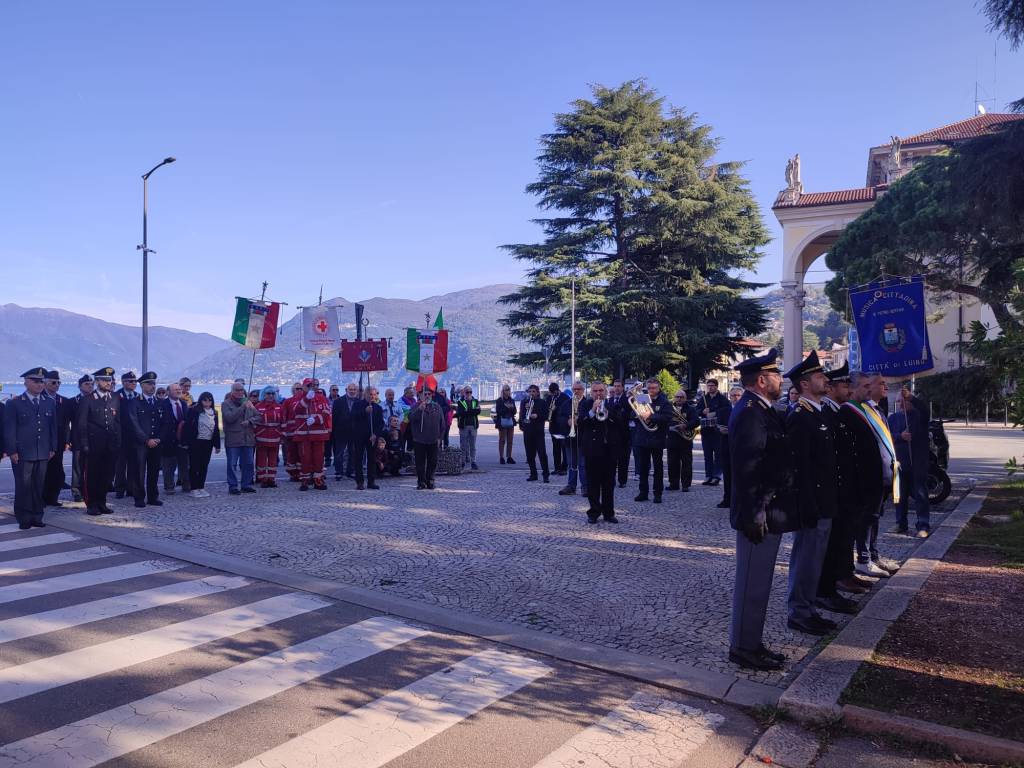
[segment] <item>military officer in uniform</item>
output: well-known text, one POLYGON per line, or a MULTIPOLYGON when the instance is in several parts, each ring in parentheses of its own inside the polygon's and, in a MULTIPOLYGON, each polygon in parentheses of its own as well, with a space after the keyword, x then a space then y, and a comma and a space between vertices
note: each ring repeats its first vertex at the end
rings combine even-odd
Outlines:
POLYGON ((15 482, 14 510, 20 529, 25 531, 31 527, 43 527, 43 492, 47 465, 56 453, 58 439, 55 401, 44 394, 44 381, 47 371, 39 366, 23 373, 25 392, 8 403, 4 416, 3 431, 3 451, 10 456, 15 482))
POLYGON ((786 376, 798 390, 799 398, 786 417, 786 432, 791 451, 800 528, 795 532, 790 560, 787 604, 789 629, 821 637, 837 627, 835 622, 820 615, 816 606, 818 585, 833 520, 838 509, 837 458, 833 432, 825 415, 823 399, 828 382, 816 351, 812 351, 807 357, 787 372, 786 376))
POLYGON ((135 481, 138 476, 137 457, 134 442, 130 434, 128 421, 124 416, 127 404, 137 397, 137 377, 131 370, 121 376, 122 388, 115 393, 120 406, 122 434, 120 448, 115 461, 114 476, 114 487, 116 499, 120 499, 127 495, 138 496, 138 490, 134 487, 135 481))
POLYGON ((96 389, 92 396, 84 398, 79 405, 76 424, 80 450, 84 459, 85 469, 83 481, 83 489, 88 515, 113 514, 106 501, 114 471, 115 463, 120 452, 122 436, 121 417, 121 400, 112 392, 114 369, 105 366, 93 374, 96 389))
POLYGON ((731 412, 728 427, 732 476, 730 523, 737 532, 737 566, 731 618, 729 659, 741 666, 761 670, 777 670, 782 668, 785 656, 770 650, 763 644, 763 630, 774 570, 782 533, 797 528, 790 490, 789 451, 781 416, 772 405, 781 393, 782 378, 777 363, 778 352, 773 348, 766 355, 750 358, 735 366, 745 391, 731 412))
POLYGON ((60 507, 59 495, 65 486, 66 478, 63 466, 63 456, 69 440, 69 424, 70 412, 68 399, 59 394, 60 380, 60 373, 54 369, 46 372, 44 383, 44 395, 54 401, 57 424, 57 444, 53 458, 48 462, 43 493, 44 505, 60 507))
POLYGON ((91 375, 87 374, 78 379, 79 394, 74 397, 68 399, 68 405, 69 435, 72 453, 72 470, 71 489, 73 502, 82 502, 82 475, 83 471, 82 456, 77 444, 77 413, 82 400, 92 396, 94 383, 91 375))
POLYGON ((143 394, 129 401, 121 418, 128 422, 128 431, 132 447, 136 453, 137 476, 135 483, 135 508, 144 508, 147 503, 151 506, 160 506, 164 503, 159 500, 158 481, 162 459, 161 436, 165 426, 165 410, 155 396, 157 377, 155 372, 150 371, 142 374, 138 380, 143 394))

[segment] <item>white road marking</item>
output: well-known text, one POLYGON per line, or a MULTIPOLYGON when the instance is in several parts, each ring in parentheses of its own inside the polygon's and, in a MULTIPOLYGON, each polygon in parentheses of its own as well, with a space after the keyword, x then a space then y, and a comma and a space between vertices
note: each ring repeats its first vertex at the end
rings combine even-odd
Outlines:
POLYGON ((0 669, 0 703, 9 701, 144 662, 230 636, 324 607, 328 602, 320 598, 294 593, 290 593, 230 609, 38 660, 0 669))
POLYGON ((65 768, 87 768, 123 755, 309 681, 340 668, 428 634, 428 630, 415 628, 385 617, 375 617, 139 700, 55 729, 0 747, 0 766, 47 766, 65 768))
POLYGON ((593 725, 579 733, 536 764, 533 768, 632 768, 636 766, 647 768, 676 768, 691 754, 707 741, 724 721, 724 717, 647 693, 638 693, 593 725))
POLYGON ((102 584, 181 569, 186 564, 167 561, 151 560, 87 571, 39 580, 24 582, 0 587, 0 604, 102 584))
POLYGON ((18 524, 10 524, 6 525, 0 525, 0 534, 14 533, 21 530, 18 524))
POLYGON ((0 576, 16 574, 24 571, 85 561, 100 558, 125 555, 126 553, 107 546, 98 546, 87 548, 0 562, 0 576))
POLYGON ((67 543, 79 540, 79 537, 72 534, 63 533, 32 536, 25 536, 9 540, 0 541, 0 552, 2 552, 67 543))
POLYGON ((551 671, 550 667, 529 659, 498 651, 485 651, 391 693, 242 763, 236 768, 297 768, 302 765, 320 768, 378 768, 551 671))
POLYGON ((213 576, 209 578, 190 580, 88 602, 0 621, 0 643, 6 642, 64 629, 96 621, 150 609, 245 586, 251 583, 247 578, 228 576, 213 576))

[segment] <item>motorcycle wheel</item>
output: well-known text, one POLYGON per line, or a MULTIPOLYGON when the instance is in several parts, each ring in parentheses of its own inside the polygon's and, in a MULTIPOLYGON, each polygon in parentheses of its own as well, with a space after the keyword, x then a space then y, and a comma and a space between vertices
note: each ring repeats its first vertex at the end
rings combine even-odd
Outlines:
POLYGON ((951 494, 951 481, 947 473, 943 470, 933 465, 929 470, 927 481, 927 492, 930 503, 937 504, 945 500, 951 494))

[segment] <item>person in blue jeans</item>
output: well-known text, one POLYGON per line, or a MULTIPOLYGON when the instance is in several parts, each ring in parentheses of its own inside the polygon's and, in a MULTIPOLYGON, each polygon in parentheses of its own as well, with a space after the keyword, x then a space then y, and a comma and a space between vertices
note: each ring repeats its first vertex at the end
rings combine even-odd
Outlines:
POLYGON ((892 434, 900 467, 899 479, 900 485, 900 502, 895 505, 898 518, 898 533, 909 533, 908 509, 910 501, 914 501, 917 537, 926 538, 930 531, 930 504, 927 491, 927 480, 930 461, 928 403, 912 393, 905 385, 896 401, 896 410, 888 416, 889 429, 892 434))
POLYGON ((255 450, 255 425, 261 421, 261 415, 247 397, 244 383, 235 382, 222 404, 222 418, 227 465, 227 480, 230 494, 255 493, 254 483, 255 479, 254 454, 255 450), (241 475, 240 481, 238 474, 239 468, 241 475))

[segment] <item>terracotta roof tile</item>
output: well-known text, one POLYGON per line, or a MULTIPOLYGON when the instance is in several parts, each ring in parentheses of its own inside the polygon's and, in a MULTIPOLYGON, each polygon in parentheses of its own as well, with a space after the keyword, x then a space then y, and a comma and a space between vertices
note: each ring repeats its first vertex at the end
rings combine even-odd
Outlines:
MULTIPOLYGON (((1008 122, 1024 120, 1024 115, 1020 114, 1000 113, 989 113, 953 123, 922 133, 906 137, 901 137, 903 146, 941 142, 950 142, 961 141, 977 137, 991 132, 996 128, 1008 122)), ((885 142, 882 146, 887 146, 890 142, 885 142)))
POLYGON ((819 206, 863 202, 873 202, 876 198, 878 187, 865 187, 853 189, 814 193, 803 193, 796 203, 785 200, 785 192, 780 192, 772 208, 785 208, 819 206))

